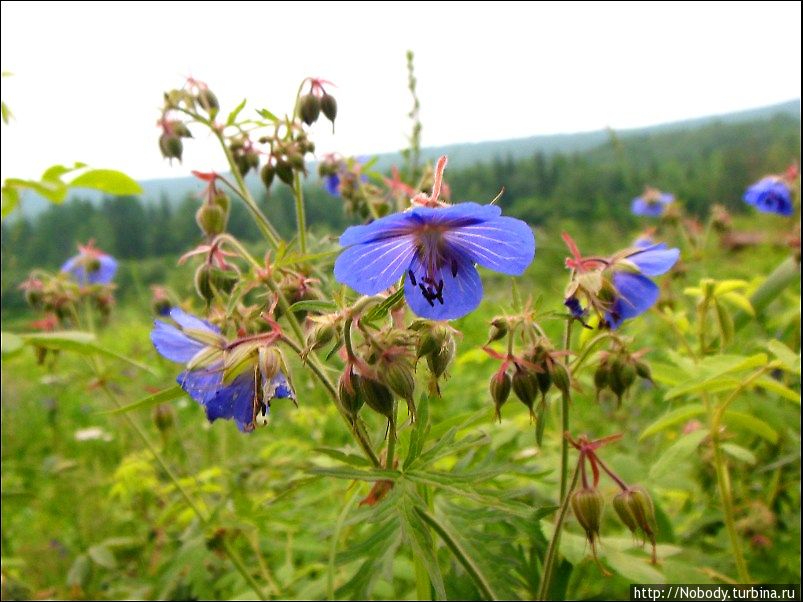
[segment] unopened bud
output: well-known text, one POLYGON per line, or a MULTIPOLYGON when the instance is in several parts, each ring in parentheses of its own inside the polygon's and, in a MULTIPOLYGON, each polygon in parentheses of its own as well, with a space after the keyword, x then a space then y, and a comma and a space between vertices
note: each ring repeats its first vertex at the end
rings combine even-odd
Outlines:
POLYGON ((213 116, 219 111, 219 103, 215 94, 210 89, 201 89, 198 94, 196 100, 207 113, 213 116))
POLYGON ((376 412, 392 420, 393 416, 393 396, 389 388, 380 382, 363 376, 360 381, 360 390, 366 404, 376 412))
POLYGON ((501 408, 508 399, 512 385, 512 379, 506 370, 500 370, 493 375, 490 381, 490 392, 495 408, 495 412, 494 417, 501 422, 501 408))
POLYGON ((159 148, 164 158, 171 159, 176 159, 181 162, 183 150, 183 143, 178 136, 171 134, 163 133, 159 139, 159 148))
POLYGON ((336 334, 336 327, 330 322, 324 322, 318 323, 308 332, 306 339, 306 345, 308 349, 315 350, 324 346, 332 340, 336 334))
POLYGON ((293 186, 293 169, 290 163, 282 159, 278 159, 275 166, 275 172, 281 181, 289 186, 293 186))
POLYGON ((611 364, 609 378, 609 385, 620 403, 624 394, 627 392, 634 382, 636 377, 636 369, 630 359, 620 355, 615 358, 611 364))
POLYGON ((530 411, 531 417, 534 417, 533 410, 534 402, 539 391, 536 373, 530 369, 517 366, 512 378, 512 388, 515 394, 530 411))
POLYGON ((635 364, 636 373, 641 378, 652 382, 651 370, 648 364, 642 361, 637 361, 635 364))
POLYGON ((169 128, 172 134, 184 138, 193 138, 192 134, 186 124, 179 120, 170 121, 169 128))
POLYGON ((487 344, 500 340, 509 332, 507 321, 502 318, 497 318, 492 321, 490 326, 487 344))
POLYGON ((634 535, 639 532, 644 539, 649 540, 653 548, 653 563, 656 562, 655 550, 656 542, 655 535, 657 531, 657 524, 655 518, 654 505, 648 493, 642 486, 632 486, 614 496, 613 503, 614 509, 622 522, 634 535))
POLYGON ((326 93, 324 93, 320 100, 320 108, 321 110, 329 121, 334 122, 337 114, 337 103, 334 97, 326 93))
POLYGON ((209 238, 213 238, 225 230, 227 218, 226 212, 218 204, 212 204, 204 203, 198 210, 195 216, 197 224, 204 235, 209 238))
POLYGON ((263 167, 260 172, 260 176, 264 185, 266 189, 270 189, 276 172, 275 168, 270 163, 266 163, 263 167))
POLYGON ((434 352, 427 355, 427 363, 431 372, 436 379, 443 376, 455 355, 456 349, 456 345, 453 337, 449 334, 442 346, 434 352))
POLYGON ((567 369, 563 363, 556 362, 552 362, 550 372, 553 381, 555 385, 564 395, 569 393, 571 383, 571 379, 567 369))
POLYGON ((321 104, 321 100, 315 95, 310 93, 301 97, 299 107, 299 112, 303 122, 309 126, 316 122, 322 109, 321 104))
POLYGON ((258 368, 263 378, 268 381, 272 380, 280 370, 282 362, 279 350, 275 347, 263 346, 258 347, 258 368))
POLYGON ((594 374, 594 383, 596 391, 596 398, 599 402, 599 396, 604 389, 608 387, 609 381, 609 367, 607 361, 601 361, 597 367, 594 374))
POLYGON ((361 390, 361 377, 353 372, 352 368, 348 367, 341 376, 338 384, 339 400, 353 422, 356 420, 359 411, 365 402, 361 390))
POLYGON ((585 531, 588 540, 592 547, 595 548, 595 543, 599 535, 602 511, 604 504, 604 500, 602 495, 597 489, 593 489, 588 486, 578 490, 572 495, 571 502, 573 511, 578 521, 585 531))

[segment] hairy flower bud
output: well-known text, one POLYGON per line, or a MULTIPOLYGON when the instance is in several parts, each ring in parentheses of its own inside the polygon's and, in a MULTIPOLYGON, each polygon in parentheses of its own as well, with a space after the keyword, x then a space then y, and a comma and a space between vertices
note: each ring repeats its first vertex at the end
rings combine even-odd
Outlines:
POLYGON ((302 121, 309 126, 316 122, 322 109, 321 100, 315 95, 310 93, 301 97, 299 103, 299 111, 302 121))
POLYGON ((598 537, 600 528, 602 511, 604 504, 604 500, 602 495, 597 489, 593 489, 589 487, 585 487, 574 492, 571 499, 571 505, 574 513, 578 521, 585 531, 587 538, 593 549, 595 549, 595 544, 598 537))
POLYGON ((490 381, 490 392, 495 408, 494 418, 501 422, 501 408, 508 399, 512 385, 512 379, 506 370, 500 370, 493 375, 490 381))
POLYGON ((216 204, 204 203, 197 211, 195 216, 197 224, 204 235, 208 238, 213 238, 225 230, 227 219, 226 213, 222 207, 216 204))
POLYGON ((337 103, 334 97, 327 93, 324 93, 320 100, 320 108, 321 110, 329 121, 334 123, 337 113, 337 103))
POLYGON ((634 535, 640 532, 642 538, 649 540, 653 549, 653 563, 656 562, 655 550, 656 542, 655 536, 657 529, 653 502, 647 491, 641 486, 632 486, 614 496, 613 503, 614 509, 622 522, 634 535))
POLYGON ((436 379, 443 376, 454 357, 456 352, 456 345, 453 337, 449 334, 442 346, 434 352, 427 355, 427 363, 431 372, 436 379))
POLYGON ((571 383, 571 379, 568 371, 564 364, 559 362, 552 362, 549 373, 550 374, 555 385, 564 395, 569 393, 571 383))
POLYGON ((489 330, 488 340, 486 344, 490 344, 503 338, 508 332, 508 325, 506 320, 502 318, 495 318, 491 323, 489 330))
POLYGON ((512 378, 512 388, 515 394, 530 411, 531 418, 534 418, 533 408, 534 402, 539 391, 537 377, 537 373, 526 367, 517 366, 512 378))
POLYGON ((267 162, 262 168, 260 172, 260 176, 263 183, 266 189, 270 189, 276 172, 274 166, 267 162))
POLYGON ((172 134, 164 133, 160 135, 159 142, 159 148, 164 158, 171 159, 176 159, 181 162, 183 150, 183 143, 179 136, 172 134))
POLYGON ((307 334, 306 341, 306 345, 307 349, 314 350, 321 348, 331 341, 337 333, 337 330, 332 322, 319 322, 312 327, 307 334))
POLYGON ((338 388, 339 399, 342 405, 350 417, 352 422, 356 421, 358 413, 364 403, 364 398, 362 394, 361 387, 362 377, 354 373, 349 365, 339 379, 338 388))
POLYGON ((209 89, 206 88, 199 91, 196 99, 199 104, 206 112, 212 116, 216 115, 219 109, 219 103, 215 94, 209 89))
POLYGON ((636 369, 629 357, 619 355, 611 362, 609 378, 609 385, 611 389, 617 397, 619 404, 621 404, 622 397, 627 392, 634 382, 636 377, 636 369))
POLYGON ((277 159, 275 167, 275 172, 281 181, 289 186, 293 186, 293 169, 291 164, 287 161, 283 159, 277 159))
POLYGON ((376 412, 392 420, 393 416, 393 396, 389 388, 381 382, 363 376, 360 381, 360 391, 366 404, 376 412))
POLYGON ((610 372, 607 361, 602 360, 599 364, 594 374, 594 383, 596 391, 596 400, 599 401, 600 394, 604 389, 608 387, 610 372))

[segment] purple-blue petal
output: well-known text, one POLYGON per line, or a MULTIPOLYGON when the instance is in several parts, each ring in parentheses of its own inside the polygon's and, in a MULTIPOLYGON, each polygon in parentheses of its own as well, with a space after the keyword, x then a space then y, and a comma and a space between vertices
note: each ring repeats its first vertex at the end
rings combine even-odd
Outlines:
POLYGON ((98 264, 97 269, 90 271, 86 270, 86 265, 91 259, 84 254, 80 254, 67 260, 61 267, 61 271, 70 274, 75 281, 82 285, 95 284, 108 284, 112 281, 117 270, 117 261, 109 255, 103 254, 96 257, 98 264))
POLYGON ((535 253, 535 240, 531 227, 524 222, 514 218, 500 216, 478 223, 457 227, 445 233, 444 237, 452 246, 457 247, 470 259, 482 266, 504 274, 521 275, 532 261, 535 253))
POLYGON ((564 302, 564 304, 575 318, 583 318, 585 313, 579 300, 574 296, 567 298, 564 302))
POLYGON ((783 181, 775 177, 766 177, 748 188, 743 198, 745 202, 756 207, 759 211, 778 214, 785 216, 793 215, 793 206, 790 189, 783 181))
POLYGON ((234 420, 240 430, 244 432, 250 429, 254 417, 255 373, 250 370, 246 370, 240 374, 229 384, 221 388, 211 397, 205 400, 206 414, 210 422, 220 418, 234 420))
POLYGON ((337 281, 348 285, 362 294, 373 295, 385 290, 397 281, 407 270, 416 252, 413 235, 404 235, 377 240, 373 242, 355 245, 348 248, 339 255, 334 265, 334 274, 337 281))
POLYGON ((223 373, 222 368, 219 364, 203 369, 190 371, 186 370, 179 374, 176 381, 186 393, 200 404, 205 405, 207 401, 216 396, 223 384, 223 373))
POLYGON ((647 276, 655 276, 663 274, 670 270, 678 260, 680 255, 679 249, 675 248, 668 248, 665 243, 660 243, 634 253, 627 257, 628 260, 637 266, 641 273, 647 276))
POLYGON ((660 202, 648 202, 642 197, 637 197, 633 199, 631 206, 631 210, 634 215, 649 217, 660 217, 663 213, 665 205, 660 202))
POLYGON ((340 185, 340 178, 338 174, 334 173, 324 177, 324 186, 329 194, 335 197, 340 197, 340 193, 339 189, 340 185))
POLYGON ((170 315, 172 319, 182 327, 182 329, 191 329, 208 331, 216 333, 220 333, 220 329, 216 326, 207 321, 194 316, 185 312, 177 307, 170 308, 170 315))
POLYGON ((644 275, 625 272, 616 272, 613 276, 613 283, 617 293, 617 297, 605 318, 610 328, 615 329, 621 324, 623 320, 635 317, 645 312, 657 302, 660 292, 658 286, 644 275))
POLYGON ((154 328, 151 332, 151 338, 152 342, 159 353, 166 358, 172 361, 180 363, 186 363, 200 351, 207 346, 192 339, 175 327, 160 320, 154 320, 154 328))
POLYGON ((471 260, 463 254, 455 253, 433 274, 435 283, 425 283, 426 270, 416 255, 410 267, 413 277, 408 274, 405 280, 405 297, 411 310, 418 316, 434 320, 447 320, 460 318, 474 310, 480 303, 483 292, 482 283, 478 273, 471 260))
POLYGON ((407 234, 413 231, 422 222, 412 216, 412 212, 403 212, 389 215, 365 225, 350 226, 344 231, 339 240, 341 246, 347 246, 372 242, 407 234))
POLYGON ((277 373, 270 382, 270 388, 268 398, 280 398, 278 399, 288 398, 295 399, 295 394, 286 377, 282 372, 277 372, 277 373))

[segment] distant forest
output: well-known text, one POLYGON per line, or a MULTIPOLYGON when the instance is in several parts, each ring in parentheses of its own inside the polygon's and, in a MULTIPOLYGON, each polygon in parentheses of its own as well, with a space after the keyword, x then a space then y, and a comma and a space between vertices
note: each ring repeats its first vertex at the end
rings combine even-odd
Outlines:
MULTIPOLYGON (((704 215, 712 203, 720 203, 737 212, 744 208, 740 198, 747 185, 766 173, 780 172, 800 154, 800 119, 789 115, 778 115, 772 118, 740 123, 715 122, 685 131, 661 132, 619 139, 612 131, 607 142, 593 149, 574 153, 535 153, 524 159, 494 157, 470 167, 453 167, 446 172, 454 201, 490 202, 503 186, 505 190, 501 203, 507 213, 539 226, 554 219, 567 219, 590 224, 615 220, 625 225, 636 222, 629 212, 630 200, 648 184, 674 193, 690 213, 704 215)), ((2 299, 4 304, 27 270, 36 266, 55 269, 76 251, 76 243, 94 238, 100 248, 118 258, 134 260, 177 255, 200 241, 193 215, 200 201, 190 196, 181 199, 163 198, 157 202, 143 202, 137 198, 109 198, 97 203, 76 199, 61 206, 54 206, 34 217, 2 222, 2 299)), ((318 176, 312 176, 306 190, 309 223, 322 232, 339 233, 349 222, 338 200, 316 185, 318 176)), ((294 225, 293 205, 288 189, 275 182, 270 194, 264 193, 259 203, 280 231, 291 236, 294 225)), ((245 240, 258 241, 259 235, 241 203, 233 202, 228 231, 245 240)))

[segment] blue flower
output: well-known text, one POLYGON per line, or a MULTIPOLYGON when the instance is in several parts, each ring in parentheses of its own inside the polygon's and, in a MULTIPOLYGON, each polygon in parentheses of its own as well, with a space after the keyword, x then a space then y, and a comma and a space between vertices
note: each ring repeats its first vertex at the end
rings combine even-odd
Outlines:
POLYGON ((340 192, 339 188, 340 186, 340 177, 338 173, 333 173, 324 177, 324 186, 329 194, 335 197, 340 197, 340 192))
POLYGON ((674 195, 660 191, 654 188, 647 187, 642 195, 633 199, 631 206, 631 210, 634 215, 652 217, 661 217, 666 206, 672 203, 675 199, 674 195))
POLYGON ((475 263, 496 271, 512 275, 521 275, 534 258, 535 244, 532 229, 521 220, 502 216, 499 206, 462 203, 446 207, 417 206, 406 212, 390 215, 366 225, 349 227, 340 238, 340 244, 347 247, 336 260, 334 271, 336 279, 363 294, 374 295, 387 289, 405 275, 405 297, 412 311, 419 316, 436 320, 454 319, 466 315, 479 305, 483 291, 475 263))
POLYGON ((71 258, 63 264, 60 271, 68 274, 77 282, 83 286, 94 284, 109 284, 113 279, 117 269, 117 262, 114 258, 94 247, 90 241, 87 245, 79 245, 79 255, 71 258))
POLYGON ((657 302, 660 292, 658 286, 648 277, 664 274, 672 268, 679 258, 680 252, 675 248, 669 249, 666 244, 662 243, 653 246, 642 248, 625 256, 612 264, 613 275, 611 279, 615 293, 614 299, 604 317, 604 322, 612 329, 618 328, 625 319, 633 318, 647 311, 657 302))
POLYGON ((226 354, 247 341, 236 341, 229 344, 222 336, 218 328, 206 321, 186 313, 178 308, 172 308, 169 313, 178 327, 159 320, 155 321, 151 339, 158 352, 171 361, 190 365, 178 375, 177 382, 189 395, 205 408, 207 417, 211 421, 221 418, 234 420, 240 430, 244 432, 252 431, 260 420, 268 414, 272 398, 296 398, 283 372, 274 367, 271 373, 256 360, 259 344, 251 344, 251 351, 237 356, 233 373, 226 369, 226 354))
POLYGON ((769 176, 762 179, 748 188, 744 195, 743 200, 763 212, 774 213, 785 216, 790 216, 793 212, 793 206, 790 188, 780 177, 774 176, 769 176))
POLYGON ((470 202, 448 205, 439 200, 446 160, 445 155, 438 160, 431 196, 420 194, 412 198, 413 209, 387 216, 366 225, 349 227, 340 237, 340 244, 346 248, 335 261, 334 273, 337 280, 366 295, 375 295, 387 289, 404 276, 405 297, 410 308, 418 316, 435 320, 455 319, 466 315, 479 305, 483 291, 475 263, 496 271, 512 275, 521 275, 534 258, 535 242, 531 228, 521 220, 501 216, 501 209, 494 205, 481 205, 470 202))

